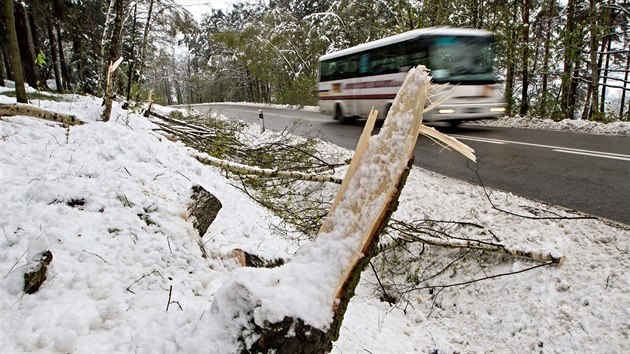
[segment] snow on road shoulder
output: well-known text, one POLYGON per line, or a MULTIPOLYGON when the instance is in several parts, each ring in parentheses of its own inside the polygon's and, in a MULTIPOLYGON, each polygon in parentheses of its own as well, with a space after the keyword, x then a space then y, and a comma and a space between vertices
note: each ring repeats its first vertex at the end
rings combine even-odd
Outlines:
POLYGON ((559 121, 555 121, 551 119, 547 119, 539 118, 514 116, 516 117, 505 117, 494 120, 487 120, 467 122, 466 124, 503 127, 531 129, 563 131, 581 133, 604 135, 630 136, 630 122, 626 122, 618 121, 610 123, 603 123, 585 120, 574 120, 566 119, 559 121))

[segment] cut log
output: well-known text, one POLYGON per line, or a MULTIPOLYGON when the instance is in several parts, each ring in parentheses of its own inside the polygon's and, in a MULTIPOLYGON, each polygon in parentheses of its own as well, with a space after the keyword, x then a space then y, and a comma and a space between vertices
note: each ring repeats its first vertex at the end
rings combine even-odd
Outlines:
POLYGON ((192 187, 193 193, 191 197, 191 202, 188 207, 188 211, 190 216, 194 217, 193 222, 193 226, 198 232, 200 237, 204 236, 207 230, 214 220, 221 209, 222 205, 219 199, 199 185, 195 185, 192 187))
POLYGON ((77 118, 76 116, 47 111, 38 107, 26 104, 16 103, 18 104, 0 104, 0 116, 18 116, 16 115, 28 116, 71 125, 79 125, 84 123, 77 118))

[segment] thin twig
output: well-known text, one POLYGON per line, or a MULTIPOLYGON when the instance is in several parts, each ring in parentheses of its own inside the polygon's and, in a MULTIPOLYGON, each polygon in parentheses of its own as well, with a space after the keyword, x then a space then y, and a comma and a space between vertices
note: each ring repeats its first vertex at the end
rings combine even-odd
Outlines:
POLYGON ((389 295, 382 283, 372 262, 370 260, 369 264, 374 274, 379 285, 380 286, 383 293, 383 299, 389 303, 390 304, 394 304, 393 298, 389 295))
POLYGON ((516 271, 504 273, 497 274, 471 280, 457 283, 441 285, 430 285, 421 287, 417 287, 409 290, 407 292, 426 289, 441 288, 441 289, 466 285, 486 280, 493 279, 505 276, 513 275, 521 273, 532 270, 538 268, 555 264, 556 263, 550 262, 539 264, 531 267, 516 271))
POLYGON ((100 256, 94 253, 84 250, 81 250, 84 252, 90 254, 99 258, 104 262, 107 264, 111 264, 108 262, 100 256))
POLYGON ((142 275, 142 277, 133 282, 130 286, 128 286, 126 290, 132 293, 133 294, 135 294, 136 293, 129 289, 133 286, 133 285, 137 283, 146 277, 147 277, 154 273, 160 273, 156 270, 153 270, 152 272, 145 274, 142 275))
POLYGON ((166 311, 170 310, 169 309, 170 303, 171 303, 172 287, 173 289, 172 285, 170 285, 169 292, 168 300, 166 308, 166 311))

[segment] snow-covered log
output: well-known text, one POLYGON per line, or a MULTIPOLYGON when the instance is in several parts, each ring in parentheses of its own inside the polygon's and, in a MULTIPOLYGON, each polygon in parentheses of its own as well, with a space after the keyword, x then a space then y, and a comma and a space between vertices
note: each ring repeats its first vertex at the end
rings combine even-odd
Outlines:
POLYGON ((195 153, 194 157, 202 163, 218 167, 234 173, 252 175, 264 177, 279 177, 309 181, 319 182, 342 183, 341 179, 330 175, 306 173, 294 171, 283 171, 272 169, 263 169, 241 164, 235 163, 209 156, 203 156, 195 153))
POLYGON ((0 104, 0 116, 14 116, 18 115, 27 116, 43 119, 66 124, 71 125, 75 125, 84 124, 76 116, 47 111, 41 108, 27 104, 18 103, 16 104, 0 104))
POLYGON ((375 252, 379 234, 397 205, 397 200, 413 160, 412 152, 421 129, 422 114, 430 80, 424 66, 410 71, 378 135, 370 136, 377 114, 373 111, 369 118, 349 168, 327 217, 316 239, 310 244, 303 247, 283 266, 271 269, 257 268, 244 268, 236 270, 233 275, 216 294, 212 306, 213 317, 218 321, 230 321, 236 326, 219 333, 212 334, 215 340, 226 340, 239 343, 244 352, 319 353, 331 350, 333 341, 337 339, 345 311, 357 285, 362 272, 375 252))

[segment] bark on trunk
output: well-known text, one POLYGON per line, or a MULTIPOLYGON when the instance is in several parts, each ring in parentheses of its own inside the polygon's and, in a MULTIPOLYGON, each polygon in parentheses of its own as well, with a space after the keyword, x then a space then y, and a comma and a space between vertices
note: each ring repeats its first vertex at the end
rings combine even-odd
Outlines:
POLYGON ((51 51, 53 62, 54 73, 56 86, 56 91, 59 93, 63 93, 63 86, 60 69, 58 56, 56 42, 53 32, 53 27, 49 19, 47 22, 47 27, 50 44, 51 51))
POLYGON ((60 67, 62 76, 62 82, 65 90, 71 90, 70 83, 70 78, 67 67, 63 47, 63 40, 61 34, 61 25, 64 20, 64 12, 63 7, 60 0, 53 0, 53 10, 55 18, 54 25, 57 41, 59 60, 60 67))
POLYGON ((5 85, 5 74, 3 62, 3 52, 0 47, 0 86, 4 87, 5 85))
POLYGON ((128 63, 128 79, 126 91, 126 100, 129 101, 131 97, 131 90, 133 82, 133 73, 135 58, 135 36, 137 21, 137 3, 134 7, 133 23, 132 25, 130 54, 128 63))
POLYGON ((19 104, 4 104, 0 105, 0 116, 11 116, 22 115, 53 121, 70 125, 78 125, 84 123, 74 116, 61 113, 51 112, 32 105, 17 103, 19 104))
MULTIPOLYGON (((36 67, 36 54, 34 50, 29 22, 28 19, 28 14, 25 8, 24 8, 20 2, 15 8, 15 22, 17 33, 17 39, 20 52, 21 64, 23 71, 25 81, 32 87, 37 88, 40 82, 39 71, 36 67)), ((7 0, 6 2, 11 2, 7 0)))
POLYGON ((359 281, 361 273, 375 253, 379 235, 397 206, 397 201, 413 161, 412 153, 418 136, 422 129, 421 121, 429 83, 425 71, 411 70, 390 110, 388 117, 376 137, 371 135, 378 112, 371 112, 343 182, 315 241, 283 266, 255 273, 259 277, 253 278, 246 272, 239 273, 216 294, 213 306, 214 315, 238 318, 242 315, 249 323, 247 333, 242 333, 237 340, 242 343, 243 352, 320 353, 332 350, 332 344, 338 337, 345 311, 359 281), (304 291, 320 300, 320 305, 329 306, 331 318, 320 312, 314 318, 297 318, 276 313, 267 306, 274 303, 276 296, 284 296, 285 292, 303 283, 293 283, 296 275, 309 277, 313 288, 304 291), (322 269, 312 269, 315 274, 297 274, 308 267, 313 268, 313 259, 321 259, 322 269), (231 307, 222 305, 223 300, 242 304, 235 317, 231 307), (347 254, 346 258, 333 262, 325 257, 333 252, 347 254), (253 314, 273 312, 274 323, 253 314), (324 275, 335 280, 324 285, 318 283, 324 275), (322 322, 316 328, 311 321, 322 322), (376 170, 384 172, 380 174, 369 173, 376 170), (391 160, 382 158, 391 155, 391 160))
POLYGON ((627 89, 626 88, 628 84, 629 75, 630 69, 630 56, 628 56, 626 60, 624 79, 623 87, 620 106, 620 111, 619 116, 621 120, 630 120, 630 101, 629 99, 628 112, 626 113, 629 117, 624 117, 624 112, 626 96, 627 89))
POLYGON ((522 20, 523 24, 522 41, 523 48, 522 67, 522 82, 521 103, 519 113, 522 115, 527 115, 529 108, 529 97, 528 93, 529 87, 529 51, 530 53, 529 44, 529 15, 530 7, 529 0, 524 0, 523 3, 522 20))
POLYGON ((105 78, 106 76, 105 108, 102 117, 102 121, 108 121, 110 118, 115 91, 114 89, 115 85, 115 76, 113 75, 115 68, 113 63, 117 60, 120 50, 120 42, 122 30, 123 12, 123 0, 116 0, 115 7, 115 11, 116 15, 114 28, 112 35, 108 57, 109 65, 106 71, 105 78))
POLYGON ((597 50, 599 38, 597 4, 597 0, 590 0, 590 44, 591 78, 591 90, 590 109, 588 114, 588 118, 598 115, 599 91, 599 67, 597 59, 597 50))
POLYGON ((140 96, 143 79, 145 63, 146 61, 146 54, 148 43, 148 36, 152 15, 154 0, 149 0, 149 7, 146 21, 144 29, 142 47, 141 55, 140 60, 140 69, 138 86, 138 90, 136 96, 136 101, 140 101, 140 96))
POLYGON ((7 33, 14 74, 16 93, 17 102, 22 103, 27 103, 28 101, 26 92, 19 48, 15 24, 13 2, 13 0, 5 0, 4 3, 5 16, 6 20, 7 33))

